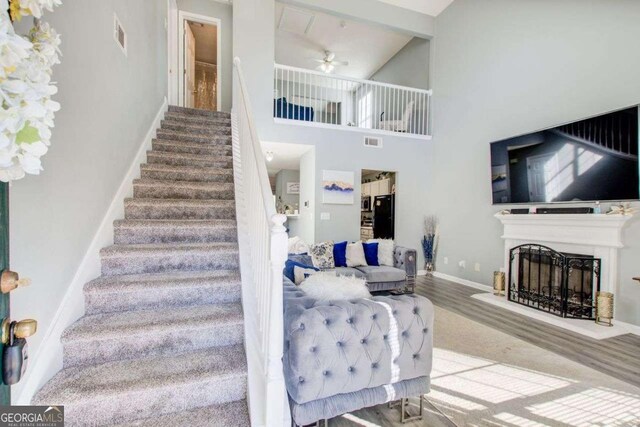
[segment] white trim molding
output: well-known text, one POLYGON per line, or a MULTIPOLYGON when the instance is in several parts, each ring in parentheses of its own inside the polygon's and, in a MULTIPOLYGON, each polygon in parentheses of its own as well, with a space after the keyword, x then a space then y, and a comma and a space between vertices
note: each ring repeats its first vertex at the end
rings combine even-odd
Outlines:
POLYGON ((85 284, 101 275, 101 262, 99 253, 102 248, 113 244, 114 229, 113 222, 118 219, 124 218, 124 199, 133 195, 133 180, 140 176, 140 165, 146 161, 146 152, 151 149, 153 139, 156 131, 160 125, 169 104, 165 97, 156 115, 139 147, 138 151, 112 200, 108 209, 90 243, 80 264, 51 322, 37 351, 31 359, 30 365, 22 382, 22 387, 19 393, 12 398, 12 405, 26 405, 30 404, 31 399, 44 383, 62 368, 62 360, 63 350, 60 338, 65 329, 85 313, 83 288, 85 284))
POLYGON ((510 249, 519 245, 530 243, 545 245, 560 252, 588 255, 601 259, 600 290, 613 293, 615 299, 619 298, 617 285, 618 277, 618 250, 623 247, 622 230, 631 216, 598 214, 531 214, 517 215, 497 213, 495 217, 504 225, 504 232, 502 236, 504 240, 504 271, 508 271, 510 249))

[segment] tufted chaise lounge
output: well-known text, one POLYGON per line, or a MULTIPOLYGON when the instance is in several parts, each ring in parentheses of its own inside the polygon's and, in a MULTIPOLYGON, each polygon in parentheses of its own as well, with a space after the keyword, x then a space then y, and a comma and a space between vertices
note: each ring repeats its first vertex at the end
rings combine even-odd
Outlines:
POLYGON ((285 335, 283 364, 293 420, 298 425, 305 425, 363 408, 408 397, 419 396, 429 392, 432 352, 433 306, 429 300, 418 295, 383 296, 347 301, 320 302, 310 297, 284 277, 285 335))

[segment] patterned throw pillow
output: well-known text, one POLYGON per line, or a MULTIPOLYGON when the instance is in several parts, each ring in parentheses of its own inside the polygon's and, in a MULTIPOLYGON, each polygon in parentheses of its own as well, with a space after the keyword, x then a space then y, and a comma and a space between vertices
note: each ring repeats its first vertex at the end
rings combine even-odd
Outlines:
POLYGON ((335 268, 335 263, 333 253, 333 242, 322 242, 310 246, 309 254, 311 255, 314 267, 321 269, 331 269, 335 268))

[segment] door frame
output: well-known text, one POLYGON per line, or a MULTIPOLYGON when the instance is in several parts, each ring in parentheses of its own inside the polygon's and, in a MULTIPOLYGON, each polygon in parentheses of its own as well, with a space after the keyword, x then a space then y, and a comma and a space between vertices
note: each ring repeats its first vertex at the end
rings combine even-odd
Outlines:
MULTIPOLYGON (((169 101, 175 105, 184 106, 184 53, 184 45, 185 21, 191 21, 216 26, 217 38, 216 57, 217 78, 216 91, 216 101, 217 111, 221 111, 221 87, 222 75, 221 71, 222 67, 221 60, 221 20, 214 17, 178 10, 177 30, 173 38, 177 45, 177 49, 169 49, 171 53, 177 53, 177 70, 176 74, 177 84, 177 95, 170 84, 169 90, 170 98, 172 94, 178 98, 169 101)), ((169 34, 173 33, 170 29, 169 34)), ((176 63, 176 61, 171 62, 176 63)))

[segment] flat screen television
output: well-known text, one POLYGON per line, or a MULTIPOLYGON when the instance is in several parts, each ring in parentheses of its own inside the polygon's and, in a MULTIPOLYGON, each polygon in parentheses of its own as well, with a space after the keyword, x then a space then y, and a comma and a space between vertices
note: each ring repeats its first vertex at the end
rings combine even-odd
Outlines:
POLYGON ((639 118, 639 107, 630 108, 540 131, 491 143, 492 191, 494 204, 540 203, 638 200, 640 196, 639 178, 640 174, 638 158, 639 146, 638 124, 639 118))

